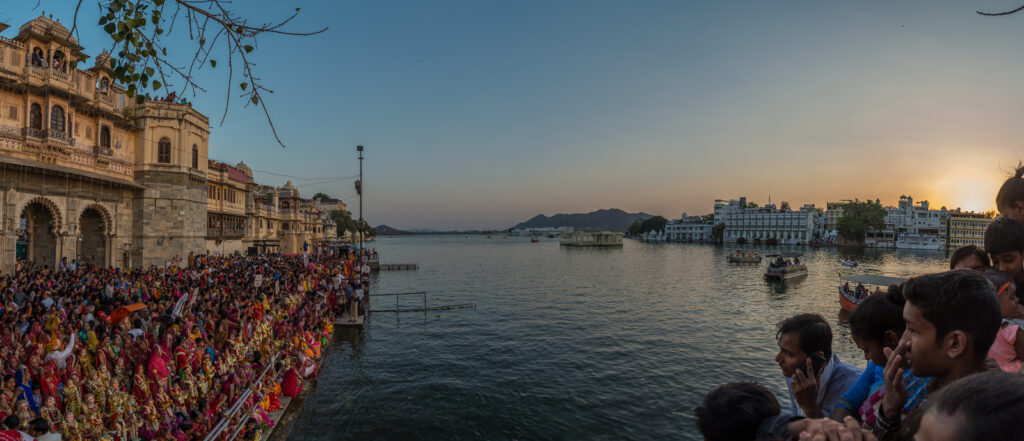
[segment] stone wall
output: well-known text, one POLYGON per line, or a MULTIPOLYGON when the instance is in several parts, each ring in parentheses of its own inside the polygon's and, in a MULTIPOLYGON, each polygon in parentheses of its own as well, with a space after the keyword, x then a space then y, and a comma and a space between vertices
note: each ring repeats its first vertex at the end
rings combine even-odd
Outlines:
POLYGON ((190 252, 197 254, 204 253, 206 248, 207 194, 204 180, 187 173, 148 170, 136 174, 136 182, 146 187, 135 195, 133 238, 135 245, 132 256, 133 265, 145 267, 152 265, 162 266, 177 257, 186 258, 190 252))

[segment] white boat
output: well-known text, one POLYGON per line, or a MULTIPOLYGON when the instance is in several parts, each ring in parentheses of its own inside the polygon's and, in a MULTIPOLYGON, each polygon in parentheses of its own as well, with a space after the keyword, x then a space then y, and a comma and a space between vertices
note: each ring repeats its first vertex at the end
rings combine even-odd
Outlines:
POLYGON ((854 259, 844 259, 842 262, 843 265, 849 267, 855 267, 859 265, 858 261, 854 259))
POLYGON ((929 234, 908 233, 900 235, 895 242, 895 248, 901 249, 942 250, 942 244, 937 236, 929 234))
POLYGON ((769 265, 764 275, 765 279, 783 280, 808 275, 807 267, 799 261, 800 253, 786 252, 788 253, 765 255, 768 257, 769 265))

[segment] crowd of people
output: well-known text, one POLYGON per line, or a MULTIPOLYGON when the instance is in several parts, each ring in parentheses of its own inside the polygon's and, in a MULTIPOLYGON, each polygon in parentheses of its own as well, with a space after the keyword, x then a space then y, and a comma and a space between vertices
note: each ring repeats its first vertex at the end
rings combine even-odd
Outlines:
POLYGON ((973 440, 1004 441, 1024 439, 1020 429, 1024 416, 1024 290, 1017 287, 1024 282, 1024 166, 1001 186, 995 200, 1000 215, 986 229, 983 248, 971 244, 952 252, 949 271, 913 277, 882 292, 868 294, 848 319, 854 344, 863 351, 866 365, 863 369, 843 362, 832 352, 833 334, 829 323, 818 314, 801 314, 782 320, 777 329, 778 354, 775 359, 785 378, 789 401, 781 405, 772 392, 758 383, 746 382, 727 383, 710 391, 695 411, 697 426, 706 441, 791 440, 877 440, 960 441, 973 440))
POLYGON ((367 253, 332 256, 190 256, 178 265, 126 270, 63 263, 54 269, 20 261, 14 274, 0 277, 0 439, 81 440, 160 440, 187 441, 202 440, 224 419, 225 433, 239 433, 243 439, 257 439, 261 430, 273 423, 268 414, 281 408, 281 399, 299 394, 303 380, 316 376, 322 347, 331 335, 334 317, 346 308, 359 310, 370 271, 365 271, 367 253))

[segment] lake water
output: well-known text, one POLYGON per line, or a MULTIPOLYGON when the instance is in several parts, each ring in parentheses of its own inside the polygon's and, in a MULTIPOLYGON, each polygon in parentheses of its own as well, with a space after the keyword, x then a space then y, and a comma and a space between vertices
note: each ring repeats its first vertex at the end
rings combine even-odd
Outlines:
MULTIPOLYGON (((706 392, 725 381, 759 381, 784 400, 784 381, 776 362, 775 323, 798 312, 821 313, 833 326, 835 351, 842 360, 863 367, 864 357, 851 340, 837 301, 838 271, 851 272, 840 264, 842 258, 855 257, 862 262, 856 272, 906 276, 947 269, 946 252, 813 249, 801 247, 810 276, 778 285, 762 279, 764 266, 726 264, 724 255, 738 247, 689 244, 647 244, 626 240, 622 248, 605 249, 560 247, 556 238, 530 244, 529 238, 443 237, 382 238, 372 243, 385 263, 419 263, 420 270, 381 272, 374 285, 375 294, 427 290, 429 305, 475 303, 477 308, 424 313, 372 313, 363 331, 339 329, 326 355, 320 380, 297 418, 291 440, 595 440, 699 440, 692 412, 706 392)), ((395 309, 395 297, 373 296, 371 309, 395 309)), ((402 297, 401 308, 422 307, 423 296, 402 297)), ((791 248, 767 247, 764 252, 791 248)))

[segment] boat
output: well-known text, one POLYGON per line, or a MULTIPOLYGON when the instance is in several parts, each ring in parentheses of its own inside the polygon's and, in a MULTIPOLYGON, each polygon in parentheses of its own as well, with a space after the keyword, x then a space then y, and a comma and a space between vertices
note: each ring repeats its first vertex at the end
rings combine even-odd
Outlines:
POLYGON ((727 262, 734 263, 760 263, 763 259, 757 250, 740 250, 736 250, 727 255, 726 258, 727 262))
POLYGON ((807 266, 800 262, 799 257, 803 254, 795 252, 786 252, 779 254, 770 254, 765 256, 769 258, 769 265, 764 275, 765 279, 776 280, 784 280, 796 277, 805 276, 808 274, 807 266))
POLYGON ((539 239, 533 238, 531 238, 531 243, 535 243, 539 242, 539 239))
POLYGON ((849 267, 856 267, 860 264, 859 263, 856 259, 844 259, 842 262, 843 265, 849 267))
POLYGON ((838 288, 839 292, 839 301, 842 310, 852 313, 863 300, 872 294, 873 290, 864 285, 875 286, 878 291, 890 285, 902 283, 905 279, 897 277, 867 274, 853 275, 844 276, 840 273, 840 278, 844 283, 840 284, 838 288), (858 283, 856 287, 852 289, 848 286, 850 282, 858 283))

